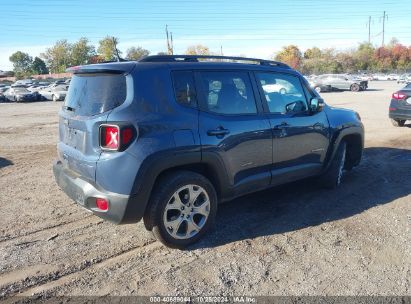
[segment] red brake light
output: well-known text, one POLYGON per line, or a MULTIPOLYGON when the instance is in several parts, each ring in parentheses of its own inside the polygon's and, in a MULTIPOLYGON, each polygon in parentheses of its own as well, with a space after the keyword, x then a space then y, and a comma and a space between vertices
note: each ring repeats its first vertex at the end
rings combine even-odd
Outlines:
POLYGON ((101 127, 101 147, 105 149, 112 150, 118 150, 119 146, 119 130, 118 126, 110 125, 105 125, 101 127))
POLYGON ((400 100, 405 99, 406 95, 402 93, 398 92, 396 92, 392 94, 392 98, 398 100, 400 100))
POLYGON ((127 148, 127 147, 133 140, 135 136, 135 129, 131 126, 104 125, 101 125, 100 130, 100 145, 103 150, 121 151, 127 148))
POLYGON ((96 198, 96 207, 102 211, 107 211, 108 209, 108 201, 106 199, 100 198, 96 198))
POLYGON ((133 130, 130 128, 128 127, 121 130, 121 143, 122 145, 126 145, 131 142, 131 141, 133 138, 133 130))

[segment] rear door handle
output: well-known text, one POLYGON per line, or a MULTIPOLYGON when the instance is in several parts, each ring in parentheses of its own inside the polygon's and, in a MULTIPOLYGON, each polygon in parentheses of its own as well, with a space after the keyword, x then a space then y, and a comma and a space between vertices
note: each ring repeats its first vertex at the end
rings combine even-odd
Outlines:
POLYGON ((208 130, 207 133, 208 136, 222 136, 226 135, 230 133, 229 130, 224 128, 220 126, 221 127, 215 128, 217 129, 208 130))
POLYGON ((281 124, 277 125, 276 125, 272 128, 275 130, 280 130, 290 126, 287 122, 282 122, 281 124))

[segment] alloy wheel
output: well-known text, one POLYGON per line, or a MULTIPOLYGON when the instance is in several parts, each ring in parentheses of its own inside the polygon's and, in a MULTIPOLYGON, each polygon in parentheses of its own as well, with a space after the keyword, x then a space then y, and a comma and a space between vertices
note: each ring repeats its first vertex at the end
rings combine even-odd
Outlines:
POLYGON ((163 218, 163 223, 166 230, 173 238, 180 239, 187 239, 191 238, 199 233, 206 223, 210 213, 210 199, 205 189, 197 185, 189 184, 180 188, 172 195, 164 209, 163 218))

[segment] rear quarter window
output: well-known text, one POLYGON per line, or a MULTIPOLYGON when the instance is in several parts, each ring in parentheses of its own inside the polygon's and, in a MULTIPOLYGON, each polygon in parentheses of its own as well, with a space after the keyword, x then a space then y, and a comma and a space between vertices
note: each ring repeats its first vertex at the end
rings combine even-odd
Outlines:
POLYGON ((197 103, 196 91, 195 86, 194 76, 192 71, 172 71, 172 77, 175 96, 176 100, 179 104, 192 107, 196 107, 197 103))
POLYGON ((121 105, 126 99, 127 93, 126 78, 123 74, 101 73, 89 73, 85 74, 74 74, 70 83, 65 102, 65 107, 70 107, 77 115, 90 116, 100 114, 109 111, 121 105))

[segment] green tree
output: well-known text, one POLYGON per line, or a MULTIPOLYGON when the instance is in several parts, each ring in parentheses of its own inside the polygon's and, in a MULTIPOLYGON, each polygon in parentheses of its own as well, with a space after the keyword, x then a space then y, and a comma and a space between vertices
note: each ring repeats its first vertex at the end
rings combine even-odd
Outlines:
POLYGON ((185 53, 187 55, 210 55, 210 51, 208 47, 200 44, 196 44, 198 45, 193 45, 188 47, 185 53))
POLYGON ((65 71, 71 64, 71 55, 72 45, 66 40, 58 40, 52 48, 47 48, 45 52, 40 55, 43 59, 44 58, 49 69, 53 73, 61 73, 65 71))
POLYGON ((117 60, 117 54, 121 56, 121 52, 117 49, 117 46, 119 42, 118 38, 110 36, 106 36, 105 38, 99 41, 99 46, 97 50, 98 54, 107 61, 113 61, 117 60))
POLYGON ((29 75, 31 72, 31 66, 33 61, 32 57, 28 54, 20 51, 17 51, 10 56, 9 59, 13 64, 14 70, 16 77, 21 78, 21 77, 29 75))
POLYGON ((320 59, 322 54, 320 49, 317 47, 307 49, 304 53, 304 58, 307 59, 320 59))
POLYGON ((89 44, 89 42, 87 38, 82 37, 76 42, 72 45, 71 54, 71 64, 75 66, 79 65, 83 65, 89 63, 90 59, 95 55, 96 55, 95 48, 94 46, 89 44))
POLYGON ((375 50, 371 43, 365 42, 359 45, 356 51, 354 51, 353 55, 352 55, 355 62, 356 71, 357 70, 370 70, 373 68, 374 64, 374 55, 373 57, 375 50))
POLYGON ((36 56, 32 64, 31 69, 34 75, 35 74, 48 74, 49 71, 48 70, 44 61, 38 57, 36 56))
POLYGON ((289 65, 293 68, 295 69, 299 69, 302 61, 302 54, 298 47, 294 45, 288 45, 290 46, 283 47, 283 48, 280 52, 279 51, 275 57, 275 60, 283 62, 289 65))
POLYGON ((126 60, 138 60, 149 55, 150 53, 149 51, 139 46, 137 47, 132 47, 127 50, 126 60))

